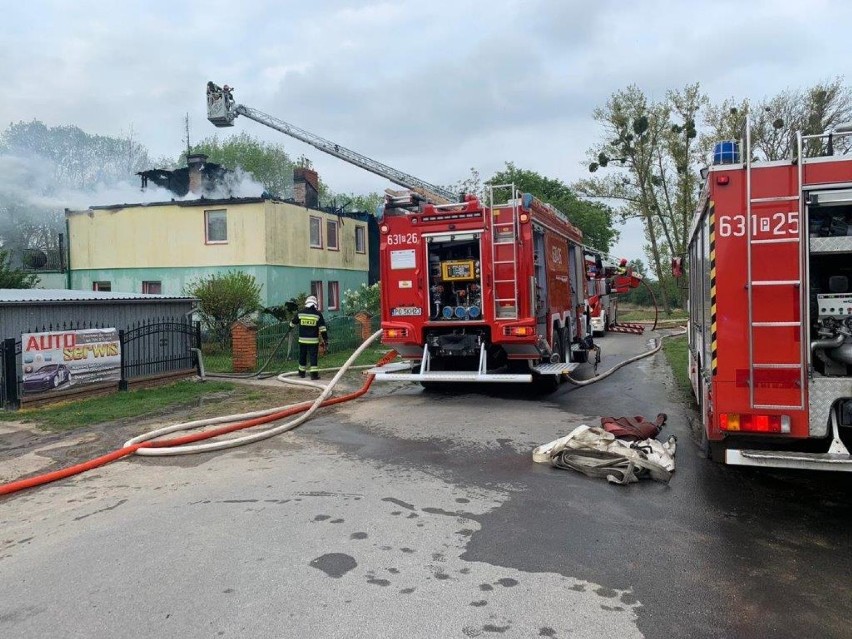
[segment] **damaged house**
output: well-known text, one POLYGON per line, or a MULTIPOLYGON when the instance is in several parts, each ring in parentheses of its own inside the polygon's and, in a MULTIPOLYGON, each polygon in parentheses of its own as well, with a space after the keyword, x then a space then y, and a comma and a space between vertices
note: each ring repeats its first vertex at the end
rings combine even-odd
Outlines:
POLYGON ((322 310, 333 313, 339 310, 343 292, 369 282, 371 238, 377 234, 375 218, 365 214, 337 214, 319 209, 317 173, 311 169, 295 168, 293 200, 281 200, 264 193, 254 197, 233 197, 236 175, 201 155, 190 155, 187 167, 172 171, 156 169, 140 173, 143 191, 154 185, 168 191, 175 199, 145 204, 117 204, 67 212, 69 282, 72 289, 179 295, 192 280, 212 274, 238 270, 252 274, 261 286, 262 303, 267 306, 277 305, 301 293, 313 293, 320 301, 322 310))

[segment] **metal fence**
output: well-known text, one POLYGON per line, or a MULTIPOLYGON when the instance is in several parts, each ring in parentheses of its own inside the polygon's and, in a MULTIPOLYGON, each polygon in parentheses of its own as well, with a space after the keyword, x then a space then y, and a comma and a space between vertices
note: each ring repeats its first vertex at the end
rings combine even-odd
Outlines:
MULTIPOLYGON (((257 324, 257 363, 255 371, 275 372, 289 368, 293 363, 298 361, 299 351, 296 328, 291 330, 288 322, 280 322, 262 315, 257 324)), ((361 324, 350 317, 341 316, 327 319, 327 327, 329 338, 329 354, 352 351, 363 343, 361 324)), ((210 372, 228 373, 233 372, 231 343, 223 344, 215 340, 212 335, 202 335, 201 349, 203 354, 205 369, 210 372)), ((380 328, 381 321, 379 317, 372 317, 370 328, 371 334, 380 328)))
MULTIPOLYGON (((200 348, 200 330, 199 325, 184 317, 172 318, 164 317, 135 322, 126 329, 118 330, 121 356, 119 390, 126 390, 130 382, 136 379, 190 370, 197 367, 197 357, 193 349, 200 348)), ((8 338, 2 341, 0 375, 0 399, 4 408, 19 408, 22 394, 22 341, 8 338)), ((112 328, 97 322, 63 322, 32 327, 27 333, 37 333, 112 328)))
MULTIPOLYGON (((258 367, 266 366, 266 370, 274 370, 279 367, 298 360, 299 352, 297 334, 297 329, 290 330, 289 324, 284 321, 258 326, 257 340, 258 367)), ((342 316, 330 319, 326 321, 329 340, 328 354, 332 354, 355 349, 363 342, 361 331, 361 325, 351 317, 342 316)))

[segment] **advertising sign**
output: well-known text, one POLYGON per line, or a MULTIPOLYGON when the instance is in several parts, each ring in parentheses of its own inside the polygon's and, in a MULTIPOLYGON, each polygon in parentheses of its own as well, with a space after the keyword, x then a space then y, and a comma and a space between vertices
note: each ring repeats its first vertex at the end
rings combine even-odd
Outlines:
POLYGON ((22 389, 25 394, 39 393, 107 381, 118 381, 120 377, 120 345, 118 331, 114 328, 22 334, 22 389))

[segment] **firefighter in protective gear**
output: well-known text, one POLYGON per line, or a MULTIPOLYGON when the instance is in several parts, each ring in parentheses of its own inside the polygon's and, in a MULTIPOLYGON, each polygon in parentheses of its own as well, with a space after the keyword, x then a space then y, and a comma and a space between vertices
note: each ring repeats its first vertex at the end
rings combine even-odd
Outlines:
POLYGON ((306 377, 306 372, 310 372, 311 380, 319 379, 318 366, 318 353, 321 339, 326 350, 328 345, 328 336, 326 324, 322 314, 318 309, 318 302, 316 296, 309 296, 306 300, 305 305, 291 321, 290 325, 298 328, 299 354, 299 365, 298 372, 300 377, 306 377))

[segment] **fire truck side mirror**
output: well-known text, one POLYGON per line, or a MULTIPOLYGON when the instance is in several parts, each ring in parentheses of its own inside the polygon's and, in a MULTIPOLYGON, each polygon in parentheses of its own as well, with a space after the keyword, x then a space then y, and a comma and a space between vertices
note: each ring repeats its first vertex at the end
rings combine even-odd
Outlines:
POLYGON ((675 257, 671 259, 671 271, 674 278, 678 279, 683 276, 683 257, 675 257))

